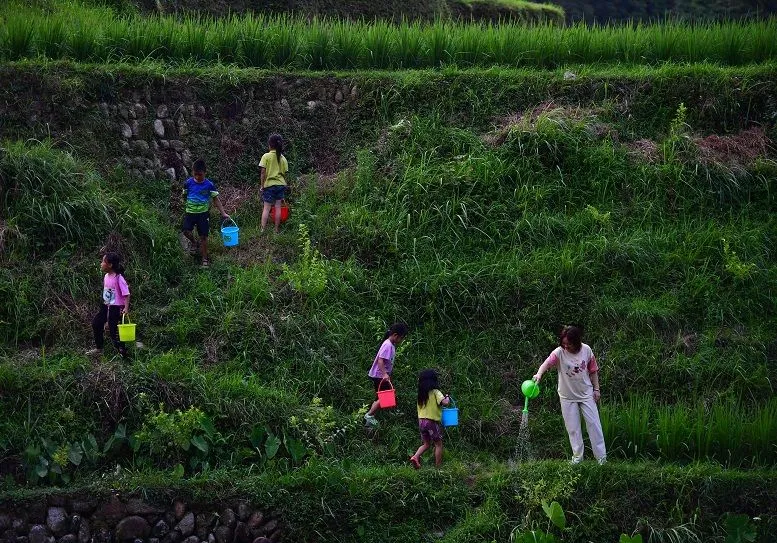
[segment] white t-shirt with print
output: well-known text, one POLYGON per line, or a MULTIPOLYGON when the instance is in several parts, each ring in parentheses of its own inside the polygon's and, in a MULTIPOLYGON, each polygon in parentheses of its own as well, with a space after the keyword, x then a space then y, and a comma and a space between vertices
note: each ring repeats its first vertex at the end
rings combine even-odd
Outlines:
POLYGON ((580 350, 576 353, 571 353, 558 346, 546 360, 548 367, 557 367, 559 375, 558 382, 558 393, 561 399, 573 401, 583 401, 593 398, 593 385, 590 379, 590 373, 598 371, 599 367, 591 349, 587 344, 582 343, 580 350))

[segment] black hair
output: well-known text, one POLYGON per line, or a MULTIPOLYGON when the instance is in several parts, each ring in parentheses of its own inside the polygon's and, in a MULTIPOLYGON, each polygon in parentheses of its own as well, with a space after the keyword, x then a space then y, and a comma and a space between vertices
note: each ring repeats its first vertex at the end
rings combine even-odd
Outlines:
POLYGON ((570 345, 574 347, 579 350, 582 345, 582 340, 583 330, 581 326, 577 325, 568 325, 564 326, 560 333, 559 338, 559 342, 560 346, 564 338, 566 338, 570 345))
POLYGON ((122 263, 120 254, 115 252, 107 252, 104 256, 105 260, 111 265, 111 270, 118 275, 123 275, 125 272, 125 268, 122 263))
POLYGON ((275 150, 276 154, 276 158, 279 165, 281 162, 281 158, 283 151, 283 140, 281 134, 274 133, 269 136, 268 141, 270 147, 275 150))
POLYGON ((403 338, 407 336, 409 330, 408 326, 404 323, 400 322, 395 322, 397 323, 392 324, 383 337, 383 342, 391 336, 391 335, 396 334, 403 338))
POLYGON ((422 407, 425 406, 429 397, 429 393, 433 390, 439 388, 438 377, 437 372, 433 369, 426 369, 419 372, 418 385, 418 394, 417 401, 418 405, 422 407))
POLYGON ((205 173, 206 171, 206 164, 204 160, 202 159, 197 159, 193 164, 193 172, 200 172, 205 173))

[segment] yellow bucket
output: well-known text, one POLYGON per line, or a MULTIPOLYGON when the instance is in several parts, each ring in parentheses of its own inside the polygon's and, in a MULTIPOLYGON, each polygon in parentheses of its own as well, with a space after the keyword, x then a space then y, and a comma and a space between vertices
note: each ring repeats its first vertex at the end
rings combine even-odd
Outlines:
POLYGON ((136 333, 136 324, 130 323, 128 317, 125 313, 122 318, 122 323, 118 325, 119 338, 121 342, 131 342, 135 341, 136 333), (125 324, 125 320, 127 321, 125 324))

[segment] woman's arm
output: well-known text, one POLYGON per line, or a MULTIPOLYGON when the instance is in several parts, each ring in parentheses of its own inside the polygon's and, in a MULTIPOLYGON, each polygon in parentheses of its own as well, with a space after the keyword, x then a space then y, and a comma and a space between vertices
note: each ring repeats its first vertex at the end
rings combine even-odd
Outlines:
POLYGON ((537 372, 533 377, 534 382, 539 382, 544 374, 552 367, 558 364, 558 358, 555 353, 551 353, 546 360, 542 363, 537 372))
POLYGON ((598 371, 594 371, 589 374, 593 387, 593 396, 595 401, 599 401, 600 397, 601 397, 599 380, 598 371))

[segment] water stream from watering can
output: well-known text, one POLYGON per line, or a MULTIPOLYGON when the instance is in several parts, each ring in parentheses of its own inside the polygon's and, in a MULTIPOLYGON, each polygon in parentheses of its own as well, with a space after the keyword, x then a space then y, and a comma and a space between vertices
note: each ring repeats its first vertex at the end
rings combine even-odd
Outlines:
POLYGON ((528 411, 523 411, 522 413, 517 442, 511 458, 508 464, 513 465, 529 461, 532 457, 530 435, 530 431, 528 421, 528 411))

